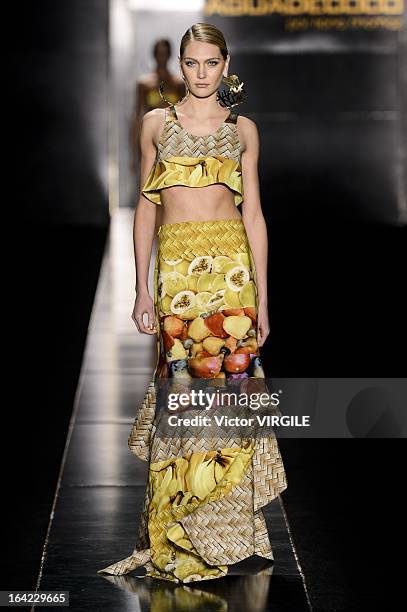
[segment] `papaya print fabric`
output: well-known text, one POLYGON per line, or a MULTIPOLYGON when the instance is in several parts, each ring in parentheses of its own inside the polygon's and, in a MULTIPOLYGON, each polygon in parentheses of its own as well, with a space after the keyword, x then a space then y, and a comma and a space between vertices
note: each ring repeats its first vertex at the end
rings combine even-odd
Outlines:
POLYGON ((254 262, 242 221, 238 219, 216 222, 186 222, 161 226, 159 231, 160 243, 155 269, 156 302, 156 316, 159 322, 160 334, 158 340, 158 376, 168 378, 174 377, 227 378, 238 379, 254 376, 265 377, 261 362, 256 335, 257 311, 257 294, 254 262), (185 236, 192 236, 185 241, 185 236))

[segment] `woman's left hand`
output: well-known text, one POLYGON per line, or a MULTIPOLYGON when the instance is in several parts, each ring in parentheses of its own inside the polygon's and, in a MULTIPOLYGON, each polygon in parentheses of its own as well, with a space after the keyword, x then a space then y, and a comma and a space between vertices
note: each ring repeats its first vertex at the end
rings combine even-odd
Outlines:
POLYGON ((268 311, 267 303, 261 302, 258 303, 257 322, 257 339, 259 347, 263 346, 269 334, 270 330, 268 311))

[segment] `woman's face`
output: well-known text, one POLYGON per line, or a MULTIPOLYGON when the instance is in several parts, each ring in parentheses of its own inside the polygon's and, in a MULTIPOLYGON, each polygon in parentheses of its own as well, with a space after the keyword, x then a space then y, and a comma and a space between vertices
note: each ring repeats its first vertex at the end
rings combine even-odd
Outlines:
POLYGON ((165 66, 168 62, 170 55, 168 48, 165 44, 159 44, 156 49, 155 56, 156 61, 159 66, 165 66))
POLYGON ((227 76, 227 70, 229 62, 229 56, 224 60, 219 48, 214 44, 196 41, 191 41, 186 46, 182 59, 179 58, 181 71, 192 94, 198 97, 207 97, 213 94, 219 87, 223 75, 227 76))

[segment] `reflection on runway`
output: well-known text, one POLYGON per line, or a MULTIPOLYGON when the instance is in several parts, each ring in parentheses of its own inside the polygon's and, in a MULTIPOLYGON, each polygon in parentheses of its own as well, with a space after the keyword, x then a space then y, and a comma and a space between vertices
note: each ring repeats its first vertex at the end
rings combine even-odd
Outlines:
POLYGON ((230 568, 229 575, 221 579, 204 581, 190 585, 178 585, 168 582, 128 575, 120 576, 111 576, 105 575, 104 578, 119 589, 133 593, 137 599, 140 610, 166 612, 174 611, 185 612, 201 611, 210 612, 224 612, 234 610, 247 610, 251 612, 259 612, 289 610, 297 612, 310 609, 304 601, 304 593, 299 581, 292 577, 283 579, 277 576, 272 578, 275 566, 274 562, 265 562, 257 556, 258 564, 250 569, 240 564, 239 568, 230 568))
POLYGON ((285 610, 291 612, 310 610, 306 589, 291 537, 281 497, 276 499, 263 510, 270 531, 274 563, 256 556, 231 566, 224 578, 181 586, 145 577, 143 568, 124 576, 97 575, 97 569, 131 554, 134 546, 147 476, 147 464, 137 459, 128 449, 127 439, 139 403, 143 397, 154 366, 156 354, 155 336, 140 335, 131 319, 135 287, 132 235, 133 211, 119 208, 113 216, 90 325, 78 391, 65 451, 50 529, 47 539, 39 589, 70 591, 70 609, 82 612, 89 610, 124 611, 128 610, 159 611, 247 611, 260 612, 285 610))
POLYGON ((250 610, 254 612, 263 612, 268 610, 270 584, 272 568, 261 571, 256 575, 251 575, 236 577, 229 577, 217 580, 205 581, 198 585, 183 585, 179 586, 164 582, 158 582, 151 578, 141 580, 135 577, 125 576, 108 576, 107 579, 119 588, 135 593, 142 609, 169 612, 175 610, 190 612, 203 609, 209 612, 221 612, 230 610, 237 605, 243 610, 250 610))

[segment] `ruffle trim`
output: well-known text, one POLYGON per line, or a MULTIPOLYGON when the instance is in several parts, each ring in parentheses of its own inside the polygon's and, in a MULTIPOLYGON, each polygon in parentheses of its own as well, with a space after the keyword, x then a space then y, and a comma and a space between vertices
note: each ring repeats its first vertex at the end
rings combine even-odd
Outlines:
POLYGON ((144 196, 156 204, 161 204, 160 190, 169 187, 179 185, 193 187, 202 187, 214 184, 224 184, 234 192, 236 207, 243 202, 243 187, 241 165, 232 159, 221 156, 199 157, 186 157, 172 157, 156 162, 151 170, 141 191, 144 196))

